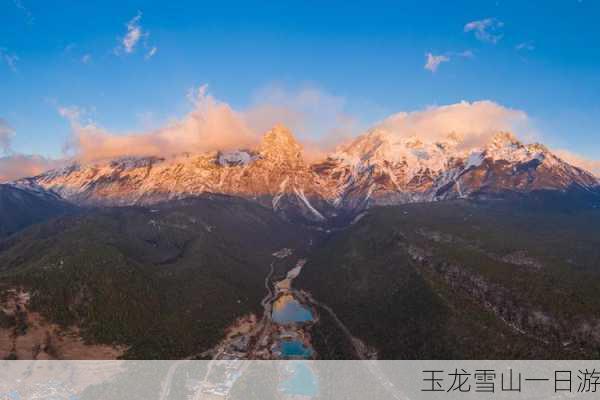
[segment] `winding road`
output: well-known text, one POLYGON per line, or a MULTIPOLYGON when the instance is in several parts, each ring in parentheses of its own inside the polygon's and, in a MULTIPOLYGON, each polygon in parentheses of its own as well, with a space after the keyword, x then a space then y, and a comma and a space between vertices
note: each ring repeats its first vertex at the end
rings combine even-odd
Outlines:
MULTIPOLYGON (((385 374, 379 367, 375 359, 377 355, 375 351, 371 350, 359 339, 353 336, 351 332, 335 313, 332 308, 325 304, 316 300, 309 292, 289 289, 290 293, 298 298, 303 298, 313 305, 327 312, 333 319, 338 327, 352 344, 356 354, 370 374, 382 385, 391 398, 398 400, 409 400, 406 396, 391 383, 385 374)), ((264 310, 262 317, 248 335, 254 338, 253 346, 249 347, 247 353, 247 358, 252 360, 257 350, 261 345, 269 331, 271 320, 272 303, 277 295, 273 288, 272 280, 274 273, 276 260, 272 260, 264 282, 267 293, 260 303, 264 310)), ((202 389, 210 383, 209 378, 214 365, 224 356, 229 343, 223 342, 216 347, 203 353, 203 355, 212 354, 212 359, 198 389, 194 395, 193 399, 200 399, 202 395, 202 389)), ((183 360, 174 363, 169 369, 161 386, 160 400, 167 400, 175 373, 178 367, 189 360, 183 360)), ((239 370, 241 375, 248 368, 249 361, 239 360, 242 364, 239 370)), ((296 276, 284 278, 292 280, 296 276)), ((301 267, 297 273, 301 273, 301 267)))

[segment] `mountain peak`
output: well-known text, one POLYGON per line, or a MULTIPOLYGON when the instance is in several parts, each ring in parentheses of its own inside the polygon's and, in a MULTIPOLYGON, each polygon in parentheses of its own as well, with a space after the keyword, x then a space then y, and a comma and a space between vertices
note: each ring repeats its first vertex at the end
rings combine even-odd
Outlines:
POLYGON ((297 142, 293 134, 289 128, 282 124, 278 123, 278 124, 274 125, 272 129, 265 133, 262 139, 262 143, 269 142, 292 143, 297 143, 297 142))
POLYGON ((498 148, 510 146, 516 146, 521 145, 521 142, 517 139, 515 135, 510 132, 504 131, 500 131, 494 135, 491 141, 492 146, 498 148))
POLYGON ((355 212, 371 205, 436 200, 510 192, 528 193, 538 190, 565 190, 575 185, 597 191, 598 180, 582 170, 573 168, 539 144, 523 144, 510 133, 500 131, 481 147, 468 149, 460 145, 464 140, 462 134, 453 132, 444 137, 424 135, 403 136, 383 128, 373 129, 340 148, 325 161, 310 163, 303 160, 302 147, 288 128, 280 124, 265 133, 258 147, 251 150, 231 150, 195 156, 180 156, 172 158, 129 158, 85 166, 77 165, 19 181, 54 191, 63 197, 81 204, 102 205, 148 204, 203 193, 220 193, 271 201, 274 209, 306 213, 320 220, 323 213, 355 212))
POLYGON ((291 162, 295 163, 302 162, 302 147, 288 128, 281 124, 277 124, 263 136, 262 140, 259 147, 259 152, 262 158, 268 159, 281 162, 291 162))

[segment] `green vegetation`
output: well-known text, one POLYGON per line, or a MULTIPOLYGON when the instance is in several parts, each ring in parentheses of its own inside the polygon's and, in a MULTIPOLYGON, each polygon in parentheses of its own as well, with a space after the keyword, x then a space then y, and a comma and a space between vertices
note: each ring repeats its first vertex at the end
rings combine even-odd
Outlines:
MULTIPOLYGON (((600 209, 581 205, 569 207, 553 199, 535 199, 530 201, 445 202, 374 208, 356 224, 331 236, 316 249, 295 284, 311 292, 316 299, 330 306, 355 335, 377 349, 381 358, 532 358, 597 357, 600 340, 592 331, 600 324, 600 216, 600 209)), ((317 341, 317 351, 328 353, 317 341)))
POLYGON ((355 351, 350 340, 345 335, 338 326, 335 321, 325 309, 318 308, 319 318, 317 327, 311 331, 311 343, 314 348, 318 350, 318 358, 328 360, 346 360, 356 358, 355 351))
POLYGON ((272 258, 271 253, 283 247, 301 247, 307 241, 302 229, 283 221, 271 211, 252 202, 221 196, 210 196, 158 205, 152 209, 128 207, 92 211, 83 215, 64 217, 28 229, 0 245, 0 275, 5 287, 22 286, 31 292, 30 308, 39 311, 48 319, 64 326, 77 325, 88 342, 128 346, 126 358, 180 358, 198 354, 212 347, 222 338, 225 328, 239 316, 252 312, 261 312, 260 301, 265 294, 264 281, 272 258))
MULTIPOLYGON (((77 326, 87 342, 126 346, 125 357, 138 359, 199 357, 223 338, 225 328, 243 314, 263 312, 260 303, 266 292, 264 281, 273 260, 272 253, 284 247, 294 248, 296 256, 308 257, 308 262, 294 284, 334 311, 351 333, 378 351, 378 357, 406 359, 475 358, 600 358, 600 266, 600 206, 587 198, 533 197, 526 199, 475 201, 454 201, 373 208, 354 225, 326 234, 281 219, 273 211, 250 201, 224 196, 208 195, 151 206, 95 209, 55 218, 0 240, 0 299, 6 299, 7 289, 22 288, 31 294, 29 309, 62 326, 77 326)), ((312 343, 321 358, 340 359, 355 357, 353 346, 327 311, 319 308, 319 323, 312 329, 312 343)), ((13 317, 0 311, 0 327, 27 330, 23 313, 13 317)), ((281 279, 292 265, 289 258, 274 264, 274 279, 281 279)))

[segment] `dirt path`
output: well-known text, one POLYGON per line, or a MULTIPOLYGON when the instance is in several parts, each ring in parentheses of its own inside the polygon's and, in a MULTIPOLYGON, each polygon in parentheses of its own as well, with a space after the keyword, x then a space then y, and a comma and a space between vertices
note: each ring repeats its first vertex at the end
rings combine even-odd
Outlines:
POLYGON ((173 377, 175 373, 177 368, 183 363, 190 361, 188 360, 182 360, 173 363, 170 367, 163 382, 161 384, 161 393, 159 399, 162 400, 166 400, 169 395, 173 377))
POLYGON ((270 265, 270 270, 266 277, 265 278, 265 287, 267 291, 267 295, 263 299, 261 302, 262 307, 266 309, 267 305, 273 300, 273 291, 271 287, 271 280, 274 273, 274 267, 275 261, 273 261, 270 265))
MULTIPOLYGON (((371 349, 359 339, 353 336, 351 332, 335 313, 332 308, 325 304, 316 300, 309 292, 286 288, 289 293, 329 313, 339 328, 352 344, 358 358, 364 362, 364 366, 377 382, 381 384, 392 398, 398 400, 407 400, 406 396, 392 384, 376 362, 377 353, 371 349)), ((274 274, 276 259, 270 263, 269 271, 265 278, 264 284, 267 293, 260 303, 263 308, 263 315, 248 335, 253 338, 253 344, 248 347, 247 356, 250 360, 254 358, 256 353, 260 348, 269 332, 271 327, 271 320, 272 304, 278 294, 273 285, 272 279, 274 274)), ((225 354, 229 343, 225 341, 204 354, 210 353, 213 359, 208 366, 199 389, 194 395, 194 399, 199 399, 202 394, 202 389, 209 381, 211 372, 215 363, 225 354)), ((185 361, 180 361, 170 367, 161 388, 160 400, 166 400, 169 394, 173 377, 178 366, 185 361)), ((240 369, 240 374, 246 370, 248 362, 239 360, 243 363, 240 369)), ((299 274, 306 260, 304 260, 297 272, 299 274)), ((295 278, 296 276, 286 276, 286 280, 295 278)))

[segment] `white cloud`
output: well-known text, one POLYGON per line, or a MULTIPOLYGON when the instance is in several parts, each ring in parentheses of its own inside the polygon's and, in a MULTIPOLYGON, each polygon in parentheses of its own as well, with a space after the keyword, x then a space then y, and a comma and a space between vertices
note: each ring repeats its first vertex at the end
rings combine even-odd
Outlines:
POLYGON ((19 59, 19 57, 15 54, 10 52, 5 48, 0 48, 0 61, 5 63, 13 72, 17 72, 17 67, 16 65, 19 59))
POLYGON ((156 46, 154 46, 146 53, 145 58, 147 60, 151 58, 157 53, 158 49, 156 46))
POLYGON ((289 127, 304 144, 308 157, 315 157, 326 149, 332 149, 340 140, 347 139, 351 134, 358 133, 358 125, 356 120, 344 112, 345 103, 344 99, 310 87, 291 92, 277 86, 270 86, 256 92, 250 106, 244 110, 239 111, 211 96, 205 86, 189 91, 188 96, 193 109, 181 118, 172 120, 162 127, 135 132, 116 133, 108 131, 93 121, 82 121, 88 114, 78 107, 59 107, 59 114, 69 120, 72 130, 72 138, 67 146, 69 154, 84 161, 113 158, 122 156, 169 155, 185 152, 201 152, 254 147, 265 132, 277 123, 282 123, 289 127))
MULTIPOLYGON (((73 132, 70 148, 76 158, 87 161, 134 155, 170 155, 185 152, 200 152, 235 149, 255 146, 263 133, 277 123, 282 123, 291 128, 305 146, 310 158, 320 157, 340 143, 347 140, 358 133, 358 122, 344 111, 344 99, 323 92, 313 88, 306 88, 293 93, 278 87, 269 87, 258 92, 252 105, 244 111, 237 111, 208 94, 206 85, 188 94, 194 108, 181 119, 173 120, 161 128, 122 134, 110 132, 91 122, 80 122, 84 113, 76 107, 61 108, 59 112, 70 121, 73 132)), ((425 140, 436 140, 444 138, 452 132, 462 137, 462 145, 466 148, 482 146, 498 131, 520 132, 521 136, 529 133, 528 118, 524 112, 504 107, 490 101, 464 102, 445 106, 431 107, 421 111, 396 113, 377 125, 399 135, 417 136, 425 140)))
POLYGON ((424 68, 434 73, 435 73, 440 65, 445 62, 450 62, 452 57, 470 58, 474 58, 474 53, 470 50, 466 50, 461 52, 448 52, 444 54, 440 55, 434 55, 431 53, 426 53, 426 62, 424 68))
POLYGON ((254 94, 252 104, 244 113, 245 118, 254 131, 262 132, 270 128, 274 120, 285 124, 302 136, 308 136, 317 137, 324 136, 336 129, 336 125, 339 119, 350 117, 343 112, 347 101, 342 97, 333 95, 315 87, 309 86, 303 87, 296 90, 291 90, 278 85, 270 85, 259 90, 254 94))
POLYGON ((464 27, 464 32, 474 32, 476 38, 483 42, 495 44, 504 36, 498 32, 504 25, 504 23, 494 18, 487 18, 480 20, 474 21, 467 23, 464 27))
POLYGON ((144 132, 138 132, 119 134, 108 131, 92 122, 82 122, 83 111, 76 107, 63 107, 59 109, 59 113, 70 121, 73 135, 68 147, 74 153, 77 158, 87 161, 125 156, 160 155, 169 155, 186 152, 200 152, 241 147, 246 147, 254 143, 255 137, 245 124, 241 115, 232 109, 226 104, 218 101, 208 94, 206 85, 191 94, 193 110, 181 119, 172 121, 164 127, 144 132))
POLYGON ((426 62, 424 66, 424 68, 434 73, 436 72, 441 63, 447 62, 451 61, 449 57, 444 55, 434 55, 431 53, 427 53, 426 56, 426 62))
MULTIPOLYGON (((72 135, 63 160, 51 160, 34 156, 14 155, 0 159, 0 179, 7 179, 39 173, 49 166, 60 165, 73 158, 86 162, 125 156, 166 156, 187 152, 194 153, 255 147, 263 133, 279 122, 289 126, 305 147, 307 158, 313 159, 322 157, 341 143, 347 141, 360 132, 360 123, 346 112, 345 99, 312 87, 291 91, 278 86, 270 86, 256 92, 250 106, 243 110, 237 110, 210 95, 205 85, 188 93, 192 109, 181 118, 174 119, 155 129, 157 118, 150 112, 138 114, 137 118, 145 127, 142 131, 118 133, 107 130, 87 118, 89 112, 78 107, 60 107, 57 112, 71 123, 72 135)), ((461 149, 468 150, 484 146, 498 131, 509 131, 528 141, 537 136, 525 112, 505 107, 492 101, 485 100, 430 107, 421 110, 394 114, 375 125, 401 137, 415 137, 432 142, 447 138, 451 133, 460 138, 461 149)), ((587 160, 565 151, 558 151, 559 155, 567 161, 598 174, 600 170, 600 162, 587 160)), ((4 122, 4 138, 13 132, 4 122)))
POLYGON ((290 128, 303 144, 305 148, 307 157, 312 158, 323 156, 326 151, 333 150, 338 143, 347 139, 360 132, 360 125, 358 120, 346 112, 346 100, 342 97, 333 95, 314 87, 308 86, 295 90, 290 90, 276 85, 272 85, 255 92, 253 104, 243 112, 244 119, 252 131, 261 134, 272 127, 276 123, 282 123, 290 128))
POLYGON ((135 16, 126 24, 127 32, 121 41, 122 49, 127 53, 132 53, 140 40, 146 33, 142 29, 140 22, 142 15, 141 11, 138 11, 137 15, 135 16))
POLYGON ((523 42, 516 45, 515 48, 517 50, 524 50, 531 51, 535 50, 535 46, 534 42, 530 40, 530 41, 523 42))
POLYGON ((34 176, 49 170, 52 169, 58 168, 66 164, 67 160, 55 160, 36 155, 12 154, 4 157, 0 157, 0 182, 7 182, 26 177, 34 176))
POLYGON ((125 36, 119 39, 119 46, 113 51, 117 56, 123 53, 128 54, 134 53, 139 46, 141 41, 144 51, 145 49, 144 59, 148 60, 154 56, 158 50, 158 46, 150 45, 148 42, 150 35, 149 31, 144 30, 141 24, 142 12, 138 10, 138 13, 125 25, 127 30, 125 36))
MULTIPOLYGON (((152 123, 142 123, 145 129, 135 132, 112 132, 89 120, 85 121, 87 113, 78 107, 61 107, 58 112, 70 121, 73 134, 66 154, 84 162, 126 156, 146 156, 150 155, 167 156, 185 152, 197 153, 255 147, 264 133, 277 123, 282 123, 290 128, 305 147, 308 158, 313 159, 322 157, 341 143, 346 142, 363 130, 360 122, 346 111, 345 99, 310 87, 290 91, 278 86, 270 86, 255 93, 253 100, 246 109, 236 110, 226 103, 219 101, 209 94, 205 85, 188 93, 192 109, 181 118, 173 119, 157 129, 155 115, 148 112, 136 117, 152 123)), ((450 134, 457 134, 461 139, 461 148, 470 149, 486 145, 493 135, 500 131, 511 131, 527 141, 537 136, 525 112, 505 107, 491 101, 463 102, 455 104, 429 107, 423 110, 399 113, 392 115, 376 125, 398 135, 418 137, 426 141, 434 141, 446 138, 450 134)))
POLYGON ((520 134, 521 137, 530 135, 532 131, 527 115, 522 111, 508 108, 491 101, 484 101, 468 102, 464 101, 454 104, 442 106, 434 106, 418 111, 397 113, 387 118, 376 126, 387 130, 402 137, 410 137, 414 136, 424 141, 429 141, 433 142, 447 138, 449 134, 454 134, 461 138, 461 146, 466 149, 470 149, 483 146, 491 139, 494 134, 500 131, 508 131, 520 134))

